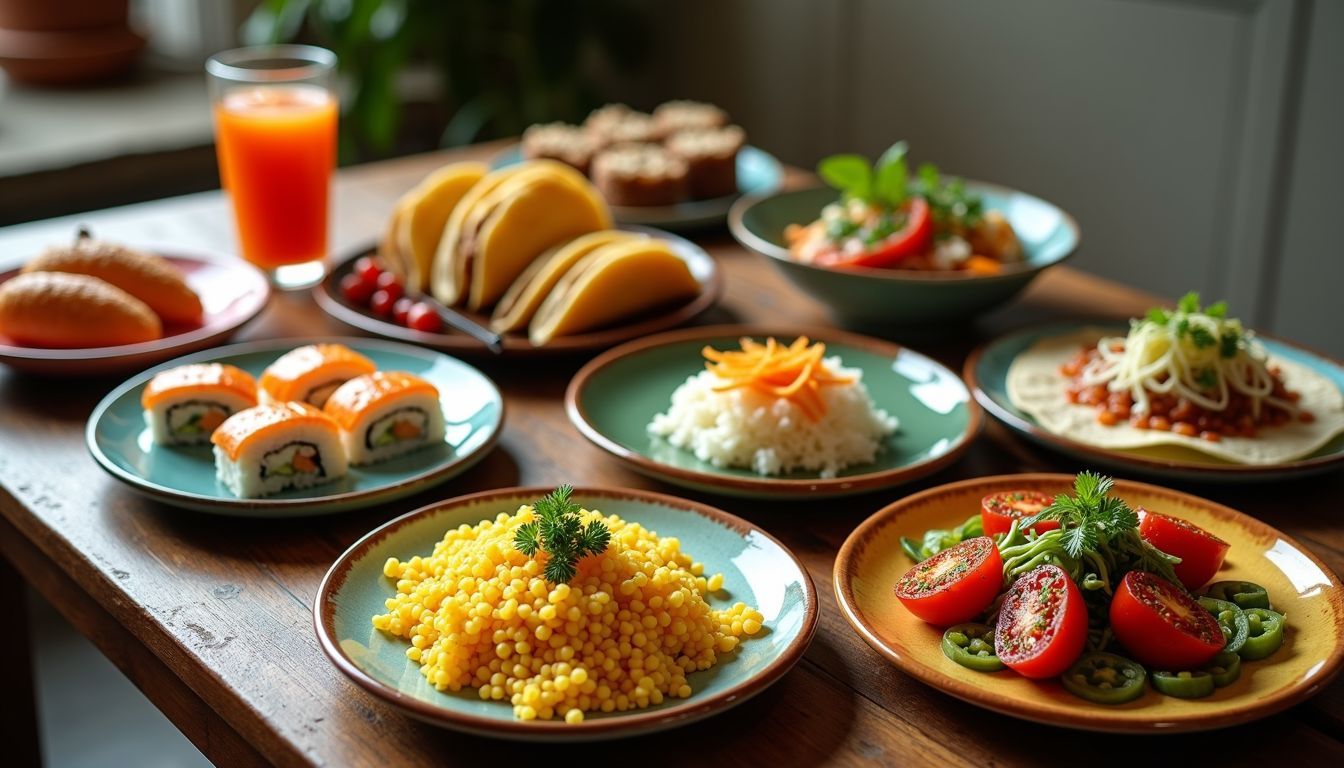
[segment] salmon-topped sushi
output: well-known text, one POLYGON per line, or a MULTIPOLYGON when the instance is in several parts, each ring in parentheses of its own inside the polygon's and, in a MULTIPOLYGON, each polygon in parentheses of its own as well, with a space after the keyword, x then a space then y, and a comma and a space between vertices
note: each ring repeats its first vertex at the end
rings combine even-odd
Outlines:
POLYGON ((406 372, 378 372, 352 379, 335 390, 323 410, 335 420, 340 428, 347 455, 352 465, 372 464, 443 440, 445 427, 437 389, 425 379, 406 372))
POLYGON ((161 445, 198 445, 208 443, 213 432, 232 414, 257 405, 257 384, 250 374, 232 365, 213 363, 180 366, 156 374, 143 391, 141 401, 155 443, 161 445))
POLYGON ((236 413, 224 422, 212 435, 218 479, 237 497, 265 496, 290 488, 305 488, 335 480, 347 474, 348 464, 337 424, 320 410, 306 403, 286 402, 259 405, 236 413))
POLYGON ((341 344, 315 344, 296 348, 280 357, 263 372, 259 382, 262 403, 293 402, 306 402, 319 408, 323 407, 328 397, 342 384, 354 377, 374 372, 377 366, 366 357, 341 344))

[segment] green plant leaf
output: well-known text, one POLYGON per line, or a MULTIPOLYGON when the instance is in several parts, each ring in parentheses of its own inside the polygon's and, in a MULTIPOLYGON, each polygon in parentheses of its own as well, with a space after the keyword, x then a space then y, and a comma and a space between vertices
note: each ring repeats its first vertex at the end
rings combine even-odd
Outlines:
POLYGON ((886 150, 879 158, 875 166, 874 197, 894 207, 903 203, 906 197, 908 170, 906 159, 908 144, 903 141, 898 141, 886 150))
POLYGON ((873 184, 872 171, 866 159, 856 154, 843 154, 826 157, 818 165, 818 173, 823 180, 849 197, 860 199, 868 199, 872 196, 873 184))
POLYGON ((1200 297, 1198 292, 1191 291, 1184 295, 1178 303, 1178 310, 1184 313, 1191 314, 1199 312, 1200 307, 1199 302, 1200 297))

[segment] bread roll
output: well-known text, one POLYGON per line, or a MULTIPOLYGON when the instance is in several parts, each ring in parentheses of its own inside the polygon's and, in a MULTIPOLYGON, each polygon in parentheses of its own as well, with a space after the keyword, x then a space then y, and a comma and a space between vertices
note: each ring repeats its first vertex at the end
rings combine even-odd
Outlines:
POLYGON ((94 239, 82 230, 74 246, 50 248, 24 266, 23 272, 60 272, 88 275, 102 280, 140 300, 166 323, 199 324, 204 316, 201 301, 170 262, 157 255, 107 242, 94 239))
POLYGON ((21 345, 52 348, 84 348, 123 345, 157 339, 162 336, 162 325, 157 315, 143 302, 107 282, 87 275, 52 272, 26 272, 0 284, 0 333, 21 345))

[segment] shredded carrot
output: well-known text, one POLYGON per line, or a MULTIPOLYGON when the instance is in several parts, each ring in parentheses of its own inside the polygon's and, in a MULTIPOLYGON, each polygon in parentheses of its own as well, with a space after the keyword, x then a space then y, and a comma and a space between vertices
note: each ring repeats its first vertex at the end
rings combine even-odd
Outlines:
POLYGON ((803 335, 786 346, 769 337, 763 344, 746 337, 740 340, 741 350, 723 351, 707 346, 702 350, 707 370, 724 381, 714 387, 717 392, 746 387, 769 397, 786 399, 798 407, 809 420, 818 421, 827 410, 821 394, 821 387, 853 384, 853 378, 834 375, 824 364, 825 343, 813 344, 803 335))

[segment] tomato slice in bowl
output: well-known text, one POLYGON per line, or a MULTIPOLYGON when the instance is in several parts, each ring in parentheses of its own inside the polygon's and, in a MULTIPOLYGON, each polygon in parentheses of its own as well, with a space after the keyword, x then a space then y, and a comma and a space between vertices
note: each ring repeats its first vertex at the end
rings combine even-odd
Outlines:
POLYGON ((1085 646, 1088 627, 1087 614, 1081 591, 1066 572, 1058 566, 1047 564, 1031 570, 1017 579, 1005 595, 998 618, 995 636, 996 652, 1004 664, 1026 677, 1036 679, 1059 676, 1077 661, 1085 646))
POLYGON ((1115 637, 1133 658, 1152 669, 1172 671, 1193 670, 1208 664, 1224 647, 1225 639, 1215 617, 1181 587, 1151 573, 1139 571, 1129 571, 1116 590, 1110 606, 1110 620, 1115 637))
MULTIPOLYGON (((985 535, 1006 534, 1009 530, 1013 521, 1033 516, 1053 503, 1053 497, 1041 492, 1026 490, 1014 490, 987 495, 982 499, 981 512, 982 525, 985 535)), ((1059 521, 1040 521, 1028 529, 1039 534, 1061 527, 1059 521)))
POLYGON ((909 200, 902 209, 906 219, 903 227, 880 242, 856 253, 850 253, 840 246, 818 254, 815 264, 827 267, 872 267, 876 268, 896 266, 902 261, 927 249, 933 239, 934 228, 930 206, 923 198, 916 197, 909 200))
POLYGON ((1156 548, 1168 554, 1181 558, 1181 562, 1174 566, 1176 576, 1187 589, 1196 590, 1208 583, 1220 569, 1230 545, 1207 531, 1183 519, 1140 509, 1140 536, 1156 548))
POLYGON ((909 611, 924 621, 941 626, 963 623, 979 616, 1001 591, 1003 562, 992 538, 981 536, 964 541, 917 564, 896 583, 894 590, 896 596, 909 611))

